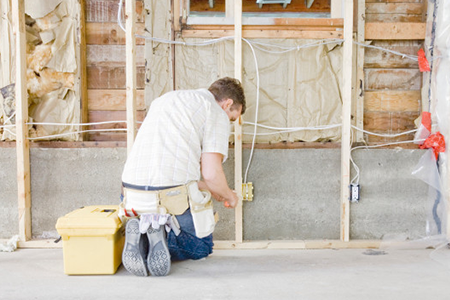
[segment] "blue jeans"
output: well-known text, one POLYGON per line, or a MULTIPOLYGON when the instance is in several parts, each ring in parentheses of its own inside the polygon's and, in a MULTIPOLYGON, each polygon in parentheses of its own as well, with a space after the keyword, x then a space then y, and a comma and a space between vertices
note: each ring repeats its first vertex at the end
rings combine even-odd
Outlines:
MULTIPOLYGON (((168 246, 172 261, 177 261, 190 259, 197 260, 206 257, 212 253, 213 243, 213 239, 212 234, 203 238, 196 237, 192 216, 189 209, 181 215, 176 216, 181 230, 180 234, 177 237, 172 230, 167 235, 168 246)), ((140 190, 160 190, 172 187, 160 187, 144 186, 146 187, 134 186, 129 184, 123 183, 123 186, 140 190)), ((123 194, 120 195, 121 203, 123 200, 123 194)))
POLYGON ((190 259, 197 260, 206 257, 212 253, 213 243, 213 239, 212 234, 203 238, 196 237, 195 230, 190 209, 181 215, 176 216, 180 226, 181 232, 177 237, 172 230, 167 235, 168 246, 172 261, 177 261, 190 259))

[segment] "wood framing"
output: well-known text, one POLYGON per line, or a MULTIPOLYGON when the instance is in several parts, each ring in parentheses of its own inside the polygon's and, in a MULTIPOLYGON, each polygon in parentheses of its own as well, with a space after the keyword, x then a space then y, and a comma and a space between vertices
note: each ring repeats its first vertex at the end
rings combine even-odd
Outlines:
POLYGON ((126 109, 127 121, 127 146, 128 154, 130 153, 137 133, 136 118, 136 51, 136 40, 135 36, 136 32, 136 0, 126 0, 126 50, 126 83, 127 105, 126 109))
POLYGON ((352 60, 353 38, 353 0, 345 0, 344 25, 344 40, 345 38, 343 49, 343 69, 342 106, 342 122, 341 153, 341 194, 340 198, 341 204, 341 218, 340 235, 341 241, 345 242, 349 241, 349 236, 350 222, 349 218, 350 214, 349 190, 350 174, 350 145, 351 119, 352 85, 352 60))
POLYGON ((11 9, 10 0, 6 1, 1 1, 0 6, 1 4, 0 11, 2 14, 2 18, 0 21, 2 24, 2 29, 0 33, 2 37, 2 43, 0 43, 0 50, 2 55, 0 57, 1 61, 2 73, 2 87, 13 83, 13 76, 12 67, 10 62, 11 56, 11 52, 10 41, 14 39, 11 35, 11 25, 9 21, 8 15, 11 9))
MULTIPOLYGON (((88 105, 90 110, 126 110, 126 90, 122 89, 87 89, 88 95, 88 105)), ((144 90, 136 90, 136 110, 144 110, 146 109, 144 97, 144 90)))
POLYGON ((368 40, 422 40, 425 38, 426 28, 426 23, 375 23, 365 23, 365 39, 368 40))
MULTIPOLYGON (((357 63, 356 70, 356 122, 356 127, 363 129, 364 125, 364 68, 365 48, 361 45, 357 46, 356 59, 357 63)), ((358 0, 357 15, 357 38, 356 40, 360 43, 365 43, 365 14, 366 0, 358 0)), ((362 131, 356 130, 356 142, 363 142, 364 136, 362 131)))
MULTIPOLYGON (((397 247, 400 249, 408 249, 408 241, 401 240, 385 242, 381 240, 352 240, 345 242, 338 240, 300 240, 288 241, 284 240, 262 241, 244 241, 241 243, 237 243, 234 241, 222 241, 214 241, 214 250, 262 250, 266 249, 277 250, 301 250, 324 249, 378 249, 383 248, 383 245, 397 247)), ((33 249, 44 248, 48 249, 53 248, 62 248, 63 244, 62 242, 55 243, 55 240, 49 239, 43 239, 45 240, 18 241, 18 247, 22 249, 33 249)), ((1 244, 7 242, 7 240, 0 240, 1 244)))
POLYGON ((180 18, 181 14, 181 5, 180 0, 173 0, 173 29, 175 32, 179 32, 181 29, 181 22, 180 18))
MULTIPOLYGON (((242 24, 242 37, 247 38, 273 38, 314 39, 339 39, 343 37, 342 33, 343 23, 342 19, 318 19, 306 18, 302 19, 294 18, 265 18, 264 24, 259 25, 251 24, 242 24)), ((197 25, 188 25, 183 28, 182 33, 183 38, 216 38, 234 35, 234 24, 199 24, 197 25)), ((231 19, 224 19, 223 22, 228 21, 231 19)))
MULTIPOLYGON (((235 0, 225 0, 225 14, 226 18, 233 18, 234 16, 235 10, 235 6, 234 4, 235 0)), ((241 0, 237 0, 235 1, 239 1, 241 0)))
MULTIPOLYGON (((268 29, 242 30, 242 38, 256 38, 261 39, 265 38, 270 39, 276 38, 307 39, 340 39, 343 37, 342 32, 338 31, 325 31, 303 30, 305 31, 297 30, 279 30, 272 28, 273 29, 268 29)), ((183 30, 182 34, 183 38, 217 38, 231 36, 235 35, 233 30, 183 30)))
POLYGON ((31 206, 30 183, 30 169, 29 152, 28 129, 26 123, 28 120, 28 100, 26 82, 26 38, 24 6, 24 0, 12 0, 12 7, 13 26, 15 34, 16 68, 15 88, 16 110, 16 142, 17 164, 18 203, 19 215, 19 233, 21 241, 26 241, 31 239, 31 206))
MULTIPOLYGON (((80 71, 80 95, 81 99, 80 100, 80 117, 81 123, 86 123, 89 121, 88 116, 88 103, 87 80, 87 69, 86 32, 86 27, 85 4, 86 0, 80 0, 80 15, 79 19, 80 33, 80 48, 79 52, 80 58, 79 57, 80 71)), ((88 140, 89 136, 87 132, 81 134, 81 140, 88 140)), ((89 129, 87 126, 81 126, 81 131, 89 129)))
MULTIPOLYGON (((299 250, 314 249, 376 249, 381 248, 383 244, 383 240, 352 240, 348 242, 343 242, 339 240, 298 240, 294 241, 278 240, 271 241, 245 241, 241 243, 237 243, 234 241, 214 241, 214 250, 247 250, 270 249, 282 250, 295 249, 299 250)), ((62 248, 63 244, 62 241, 55 244, 55 240, 49 239, 43 239, 45 240, 18 241, 18 247, 24 249, 31 249, 44 248, 48 249, 53 248, 62 248)), ((408 242, 402 241, 391 241, 387 244, 402 247, 406 247, 408 242)), ((3 243, 8 240, 0 240, 3 243)))
POLYGON ((420 90, 405 91, 391 90, 379 90, 377 91, 366 91, 364 101, 365 102, 364 106, 365 110, 370 111, 408 111, 412 112, 413 111, 417 112, 421 110, 420 102, 421 96, 420 90))
MULTIPOLYGON (((242 243, 243 239, 243 212, 242 189, 242 115, 234 123, 235 135, 234 133, 235 143, 235 178, 234 182, 235 184, 234 188, 238 195, 239 199, 238 205, 235 209, 235 239, 237 243, 242 243)), ((234 0, 234 18, 235 22, 234 27, 234 35, 235 39, 234 50, 234 68, 235 78, 242 82, 242 0, 234 0)))
POLYGON ((331 18, 342 18, 343 16, 343 8, 342 4, 344 0, 331 0, 331 18))
MULTIPOLYGON (((89 45, 125 45, 126 39, 126 33, 121 29, 117 23, 94 23, 86 23, 86 43, 89 45)), ((137 34, 144 34, 145 28, 145 23, 136 23, 135 26, 137 34)), ((143 39, 136 39, 136 45, 145 45, 145 40, 143 39)))
POLYGON ((273 241, 245 241, 242 243, 236 243, 232 241, 214 241, 214 249, 220 250, 239 249, 243 250, 268 249, 286 250, 289 249, 338 249, 375 249, 380 248, 382 241, 378 240, 353 240, 346 242, 338 240, 303 240, 293 241, 275 240, 273 241))

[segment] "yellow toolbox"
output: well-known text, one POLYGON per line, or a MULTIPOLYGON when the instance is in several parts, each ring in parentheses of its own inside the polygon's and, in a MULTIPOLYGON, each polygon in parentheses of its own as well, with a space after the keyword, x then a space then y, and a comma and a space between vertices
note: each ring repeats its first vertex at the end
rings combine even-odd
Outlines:
POLYGON ((113 274, 116 272, 121 263, 121 257, 125 240, 125 230, 118 216, 119 207, 116 205, 104 205, 102 206, 87 206, 74 211, 58 219, 56 226, 57 231, 61 235, 63 242, 64 272, 69 275, 113 274))

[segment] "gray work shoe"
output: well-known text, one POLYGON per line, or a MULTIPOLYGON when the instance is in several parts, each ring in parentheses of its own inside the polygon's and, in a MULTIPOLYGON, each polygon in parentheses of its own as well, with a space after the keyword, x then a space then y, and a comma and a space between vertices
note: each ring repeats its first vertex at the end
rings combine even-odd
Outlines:
POLYGON ((126 270, 131 273, 137 276, 148 276, 145 258, 148 251, 148 241, 145 235, 142 235, 139 230, 139 219, 130 219, 126 225, 126 237, 124 249, 122 255, 122 262, 126 270))
POLYGON ((149 270, 151 275, 156 276, 165 276, 169 274, 171 265, 171 259, 167 244, 165 226, 163 225, 158 228, 160 229, 155 229, 150 226, 147 231, 147 235, 150 247, 147 259, 148 270, 149 270))

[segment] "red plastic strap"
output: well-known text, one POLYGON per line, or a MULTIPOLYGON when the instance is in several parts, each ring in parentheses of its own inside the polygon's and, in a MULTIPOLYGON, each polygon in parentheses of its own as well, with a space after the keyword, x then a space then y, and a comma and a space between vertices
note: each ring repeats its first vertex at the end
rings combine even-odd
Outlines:
POLYGON ((421 47, 418 52, 418 63, 420 72, 426 72, 431 70, 429 64, 424 51, 421 47))
POLYGON ((131 209, 132 211, 135 216, 139 216, 138 215, 132 207, 131 209))
POLYGON ((124 212, 126 217, 130 217, 129 214, 128 214, 126 209, 124 209, 124 212))
POLYGON ((425 149, 432 148, 434 152, 437 161, 440 152, 444 152, 445 150, 445 141, 444 137, 440 132, 436 132, 436 133, 431 135, 425 140, 424 144, 420 146, 421 149, 425 149))
POLYGON ((421 123, 431 134, 431 113, 429 112, 422 112, 422 119, 421 123))

